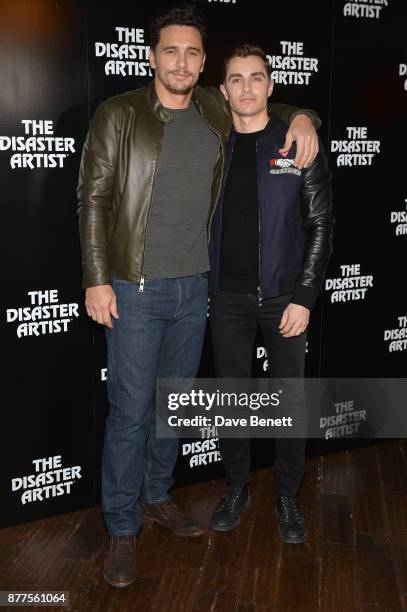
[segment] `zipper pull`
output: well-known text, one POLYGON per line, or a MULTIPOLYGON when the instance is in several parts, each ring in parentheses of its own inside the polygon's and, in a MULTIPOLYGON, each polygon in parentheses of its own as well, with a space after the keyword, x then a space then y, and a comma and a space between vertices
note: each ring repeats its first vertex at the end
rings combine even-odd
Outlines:
POLYGON ((263 300, 261 287, 259 285, 258 288, 258 302, 259 308, 261 308, 263 304, 262 305, 263 300))
POLYGON ((144 277, 142 274, 140 281, 139 288, 139 292, 143 292, 144 290, 144 277))

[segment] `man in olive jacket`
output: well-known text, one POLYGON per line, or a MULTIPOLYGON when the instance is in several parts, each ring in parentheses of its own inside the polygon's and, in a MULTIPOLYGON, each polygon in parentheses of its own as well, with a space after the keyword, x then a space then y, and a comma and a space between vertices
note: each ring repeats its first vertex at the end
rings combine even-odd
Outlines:
MULTIPOLYGON (((225 155, 225 146, 231 120, 218 90, 196 86, 205 61, 206 24, 201 14, 190 4, 161 12, 152 22, 150 63, 156 74, 149 86, 108 99, 96 110, 84 147, 78 187, 80 228, 86 310, 92 319, 105 326, 108 351, 108 371, 107 388, 110 408, 106 426, 102 465, 102 508, 110 539, 110 548, 104 566, 104 579, 114 587, 126 587, 134 581, 136 536, 142 524, 140 499, 145 522, 156 522, 180 536, 200 536, 204 530, 190 515, 181 511, 168 496, 178 449, 178 440, 157 438, 155 434, 154 394, 157 378, 194 378, 198 368, 206 323, 208 254, 207 230, 219 194, 225 155)), ((310 118, 290 107, 275 104, 273 110, 287 123, 293 118, 284 147, 288 150, 295 139, 298 147, 297 161, 300 167, 311 163, 317 152, 317 139, 310 118)))

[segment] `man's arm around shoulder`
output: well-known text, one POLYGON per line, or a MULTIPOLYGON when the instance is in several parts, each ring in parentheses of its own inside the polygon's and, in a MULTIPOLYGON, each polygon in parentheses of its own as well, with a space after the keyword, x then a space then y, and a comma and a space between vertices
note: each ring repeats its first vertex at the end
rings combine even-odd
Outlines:
MULTIPOLYGON (((287 154, 295 140, 297 147, 295 162, 296 166, 301 169, 310 165, 313 161, 318 152, 318 137, 316 131, 320 126, 321 122, 317 114, 312 109, 302 109, 298 107, 280 103, 270 103, 269 110, 274 113, 281 120, 289 126, 283 148, 279 151, 284 155, 287 154)), ((220 90, 213 87, 204 87, 205 91, 212 94, 214 102, 218 104, 226 116, 230 117, 230 111, 229 106, 220 90)))
POLYGON ((319 145, 318 136, 316 130, 320 127, 321 122, 317 114, 312 109, 305 109, 281 103, 271 103, 269 109, 275 114, 285 123, 289 126, 286 135, 286 139, 283 148, 279 150, 282 155, 287 155, 293 143, 296 142, 296 150, 295 165, 300 169, 308 167, 314 161, 319 149, 319 145))

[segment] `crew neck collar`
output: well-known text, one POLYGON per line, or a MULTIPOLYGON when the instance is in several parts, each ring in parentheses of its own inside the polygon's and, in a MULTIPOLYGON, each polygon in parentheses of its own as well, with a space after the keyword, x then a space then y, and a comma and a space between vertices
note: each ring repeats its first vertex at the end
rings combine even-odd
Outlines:
POLYGON ((257 138, 261 137, 267 133, 269 131, 271 122, 271 116, 269 116, 269 120, 265 127, 263 129, 252 132, 238 132, 234 127, 233 129, 236 137, 249 139, 252 138, 257 138))
POLYGON ((164 107, 167 112, 171 114, 171 113, 178 114, 182 114, 186 113, 191 112, 192 108, 192 100, 191 102, 187 108, 183 108, 177 109, 172 108, 164 107))

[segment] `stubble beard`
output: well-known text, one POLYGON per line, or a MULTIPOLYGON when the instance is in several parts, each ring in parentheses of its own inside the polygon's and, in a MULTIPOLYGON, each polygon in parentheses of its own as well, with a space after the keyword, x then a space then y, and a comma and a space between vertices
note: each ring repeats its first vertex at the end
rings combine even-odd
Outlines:
POLYGON ((190 93, 193 89, 198 79, 194 80, 190 84, 186 85, 181 84, 177 85, 171 84, 169 78, 171 74, 163 75, 159 72, 159 78, 164 87, 166 88, 169 93, 177 95, 186 95, 190 93))
POLYGON ((165 86, 168 91, 173 94, 184 95, 189 94, 192 90, 194 86, 192 85, 187 86, 189 87, 182 87, 178 88, 174 87, 168 83, 165 83, 165 86))

